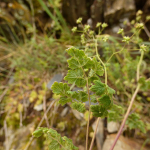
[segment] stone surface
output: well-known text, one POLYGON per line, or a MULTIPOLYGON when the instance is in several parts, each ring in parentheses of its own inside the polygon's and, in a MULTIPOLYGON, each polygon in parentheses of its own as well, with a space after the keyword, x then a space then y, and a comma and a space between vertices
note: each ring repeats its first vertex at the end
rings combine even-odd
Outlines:
POLYGON ((67 116, 66 115, 69 110, 68 106, 67 108, 66 106, 61 113, 61 117, 67 116))
MULTIPOLYGON (((104 123, 102 119, 100 119, 97 130, 96 137, 97 150, 102 150, 102 148, 104 140, 104 123)), ((93 132, 95 130, 96 126, 96 121, 92 124, 93 132)))
POLYGON ((86 19, 87 21, 88 16, 87 15, 86 0, 81 0, 83 1, 77 0, 63 0, 62 5, 62 12, 64 17, 70 25, 74 26, 75 24, 76 26, 76 20, 80 17, 84 18, 83 19, 83 21, 84 23, 86 19))
POLYGON ((38 105, 34 106, 34 108, 36 111, 40 111, 43 110, 43 104, 38 105))
POLYGON ((74 115, 78 120, 82 120, 84 116, 82 116, 84 115, 76 110, 72 109, 72 111, 74 115))
MULTIPOLYGON (((5 149, 8 150, 23 150, 28 142, 29 141, 29 137, 33 136, 32 135, 33 130, 34 128, 34 124, 28 124, 30 125, 19 128, 17 131, 12 130, 14 129, 7 128, 7 139, 4 144, 5 145, 5 149)), ((35 139, 30 146, 28 150, 40 150, 39 146, 36 141, 35 139)))
MULTIPOLYGON (((134 140, 127 138, 126 138, 122 136, 121 135, 115 146, 113 150, 141 150, 142 144, 139 144, 139 141, 138 141, 134 139, 134 140)), ((110 150, 110 148, 113 143, 116 136, 116 134, 112 134, 108 136, 104 143, 102 150, 110 150)), ((143 150, 147 150, 149 149, 143 148, 143 150)))
POLYGON ((92 23, 92 27, 95 28, 95 27, 98 21, 99 22, 103 22, 104 20, 104 9, 105 1, 103 0, 95 0, 93 4, 91 6, 91 13, 92 23))
POLYGON ((120 125, 119 124, 119 123, 111 121, 112 122, 108 122, 107 126, 107 130, 109 133, 113 133, 118 131, 120 125))
POLYGON ((105 4, 105 8, 104 13, 105 22, 109 23, 110 24, 116 23, 118 21, 122 18, 126 17, 130 18, 134 15, 136 10, 134 0, 107 0, 105 4))
POLYGON ((61 82, 63 78, 63 74, 58 74, 54 75, 54 76, 49 82, 48 81, 47 88, 51 90, 51 87, 55 81, 60 82, 61 82))

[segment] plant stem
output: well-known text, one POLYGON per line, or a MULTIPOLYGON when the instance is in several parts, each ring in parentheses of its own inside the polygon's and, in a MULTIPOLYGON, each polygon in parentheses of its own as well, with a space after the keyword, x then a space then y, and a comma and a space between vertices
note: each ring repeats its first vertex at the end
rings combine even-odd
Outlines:
POLYGON ((91 142, 90 149, 88 150, 92 150, 94 142, 94 141, 96 135, 97 129, 99 123, 100 117, 98 117, 96 124, 96 126, 93 137, 91 142))
POLYGON ((99 60, 103 66, 104 67, 105 75, 105 83, 107 86, 107 70, 105 65, 99 56, 97 46, 97 39, 95 39, 95 43, 96 55, 99 60))
POLYGON ((119 53, 123 51, 126 45, 126 43, 123 48, 119 51, 113 53, 110 57, 107 62, 107 64, 114 55, 119 53))
MULTIPOLYGON (((119 138, 119 137, 121 134, 124 127, 125 123, 127 119, 131 109, 135 98, 140 88, 140 84, 138 83, 137 87, 131 99, 131 101, 126 113, 121 125, 121 126, 118 132, 113 144, 110 149, 110 150, 114 150, 113 149, 116 143, 119 138)), ((139 62, 137 66, 137 83, 138 81, 140 76, 139 75, 140 71, 140 67, 143 59, 144 53, 144 51, 141 51, 141 54, 139 62)))
POLYGON ((88 77, 87 79, 87 84, 88 96, 89 106, 89 110, 88 121, 87 125, 86 138, 86 150, 88 150, 88 142, 89 128, 90 119, 91 111, 90 107, 91 103, 90 98, 89 88, 88 81, 88 77))
POLYGON ((141 55, 140 60, 137 67, 137 82, 138 82, 140 75, 140 67, 143 59, 144 53, 144 51, 141 51, 141 55))
MULTIPOLYGON (((107 70, 105 65, 99 56, 97 46, 97 39, 95 39, 95 43, 96 55, 99 60, 103 66, 104 67, 105 77, 105 83, 107 86, 107 70)), ((97 121, 96 126, 93 137, 92 138, 91 144, 90 145, 90 149, 88 150, 92 150, 92 149, 94 142, 97 130, 100 117, 98 117, 97 121)))
POLYGON ((124 127, 125 123, 127 119, 132 106, 135 98, 139 90, 140 86, 140 85, 139 83, 133 95, 129 106, 124 118, 120 128, 115 139, 113 144, 110 149, 110 150, 114 150, 113 149, 116 143, 119 138, 119 137, 121 134, 124 127))

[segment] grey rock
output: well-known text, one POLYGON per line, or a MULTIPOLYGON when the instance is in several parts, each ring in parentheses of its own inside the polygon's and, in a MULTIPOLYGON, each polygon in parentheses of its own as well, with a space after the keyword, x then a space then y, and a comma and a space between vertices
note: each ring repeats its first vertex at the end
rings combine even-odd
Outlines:
POLYGON ((118 131, 120 125, 119 124, 119 123, 112 121, 110 122, 108 122, 107 127, 107 129, 109 133, 113 133, 118 131))
POLYGON ((51 90, 51 87, 55 81, 60 82, 61 82, 63 78, 63 74, 57 74, 48 82, 47 87, 47 88, 51 90))
MULTIPOLYGON (((102 119, 100 119, 99 122, 96 135, 96 136, 97 150, 101 150, 103 145, 104 139, 104 123, 102 119)), ((97 119, 92 125, 93 130, 95 130, 96 126, 97 119)))
POLYGON ((36 106, 33 108, 37 111, 39 111, 43 110, 43 104, 41 104, 36 106))

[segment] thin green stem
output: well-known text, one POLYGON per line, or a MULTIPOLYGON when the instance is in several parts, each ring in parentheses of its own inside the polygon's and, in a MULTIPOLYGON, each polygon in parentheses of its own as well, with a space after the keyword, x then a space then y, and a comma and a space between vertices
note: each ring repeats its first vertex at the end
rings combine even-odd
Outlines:
POLYGON ((99 56, 97 46, 97 39, 95 39, 95 43, 96 55, 99 60, 103 66, 104 67, 105 77, 105 83, 107 86, 107 70, 105 65, 99 56))
POLYGON ((88 96, 89 106, 89 110, 88 121, 87 125, 86 138, 86 150, 88 150, 88 140, 89 130, 90 118, 91 112, 90 105, 91 107, 90 95, 89 90, 88 77, 87 80, 87 86, 88 96))
POLYGON ((141 51, 141 55, 140 60, 137 67, 137 83, 139 81, 140 73, 140 67, 143 59, 144 53, 144 51, 141 51))
MULTIPOLYGON (((123 48, 119 51, 113 53, 110 57, 107 62, 108 63, 114 55, 119 53, 123 51, 126 45, 126 43, 123 48)), ((135 34, 135 33, 130 37, 131 40, 132 38, 135 34)), ((137 32, 139 33, 141 29, 137 32)))
POLYGON ((119 51, 113 53, 110 57, 107 62, 108 63, 114 55, 119 53, 123 51, 126 45, 126 43, 123 48, 119 51))

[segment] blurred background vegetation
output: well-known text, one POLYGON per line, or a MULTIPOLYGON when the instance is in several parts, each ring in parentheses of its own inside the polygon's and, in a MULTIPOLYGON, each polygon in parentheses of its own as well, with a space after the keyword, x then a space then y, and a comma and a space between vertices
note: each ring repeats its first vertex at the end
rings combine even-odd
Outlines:
MULTIPOLYGON (((116 97, 116 103, 121 105, 126 109, 129 103, 129 100, 135 87, 135 72, 139 57, 138 44, 144 44, 150 47, 150 0, 111 0, 109 1, 103 0, 21 0, 1 0, 0 3, 0 129, 0 150, 6 149, 7 150, 14 149, 19 150, 46 149, 46 142, 41 140, 32 142, 32 132, 39 126, 53 127, 62 134, 72 138, 75 145, 79 146, 81 150, 84 149, 84 145, 86 114, 83 116, 72 111, 69 106, 60 106, 53 103, 53 99, 58 101, 59 97, 53 94, 50 89, 51 80, 60 80, 67 71, 67 60, 68 56, 64 50, 73 45, 81 49, 86 48, 80 41, 80 34, 71 32, 72 27, 77 26, 76 21, 79 17, 83 17, 83 25, 88 24, 98 34, 96 27, 97 22, 105 22, 109 25, 102 34, 110 34, 109 41, 99 43, 99 52, 104 60, 107 60, 114 51, 122 48, 121 38, 117 34, 119 28, 124 28, 126 35, 131 35, 134 31, 134 22, 140 22, 144 23, 144 28, 141 32, 136 34, 132 44, 126 47, 125 57, 118 55, 112 61, 108 68, 109 78, 109 83, 117 92, 116 97), (50 109, 46 116, 43 114, 50 109), (81 121, 82 116, 85 121, 81 121), (71 123, 76 121, 76 125, 71 123), (43 115, 45 116, 43 120, 43 115)), ((126 128, 125 135, 129 137, 133 137, 137 139, 142 139, 141 144, 150 146, 150 91, 150 90, 141 90, 138 95, 132 111, 138 113, 145 124, 146 135, 137 130, 126 128)), ((142 74, 146 79, 150 78, 150 53, 149 48, 143 60, 142 74)), ((90 40, 88 46, 89 53, 94 49, 90 40)), ((107 128, 107 122, 105 118, 103 127, 107 128)), ((91 125, 94 121, 94 118, 91 118, 91 125)), ((105 137, 109 133, 105 133, 105 137)), ((79 29, 83 27, 78 26, 79 29)), ((95 150, 98 148, 95 146, 95 150)))

